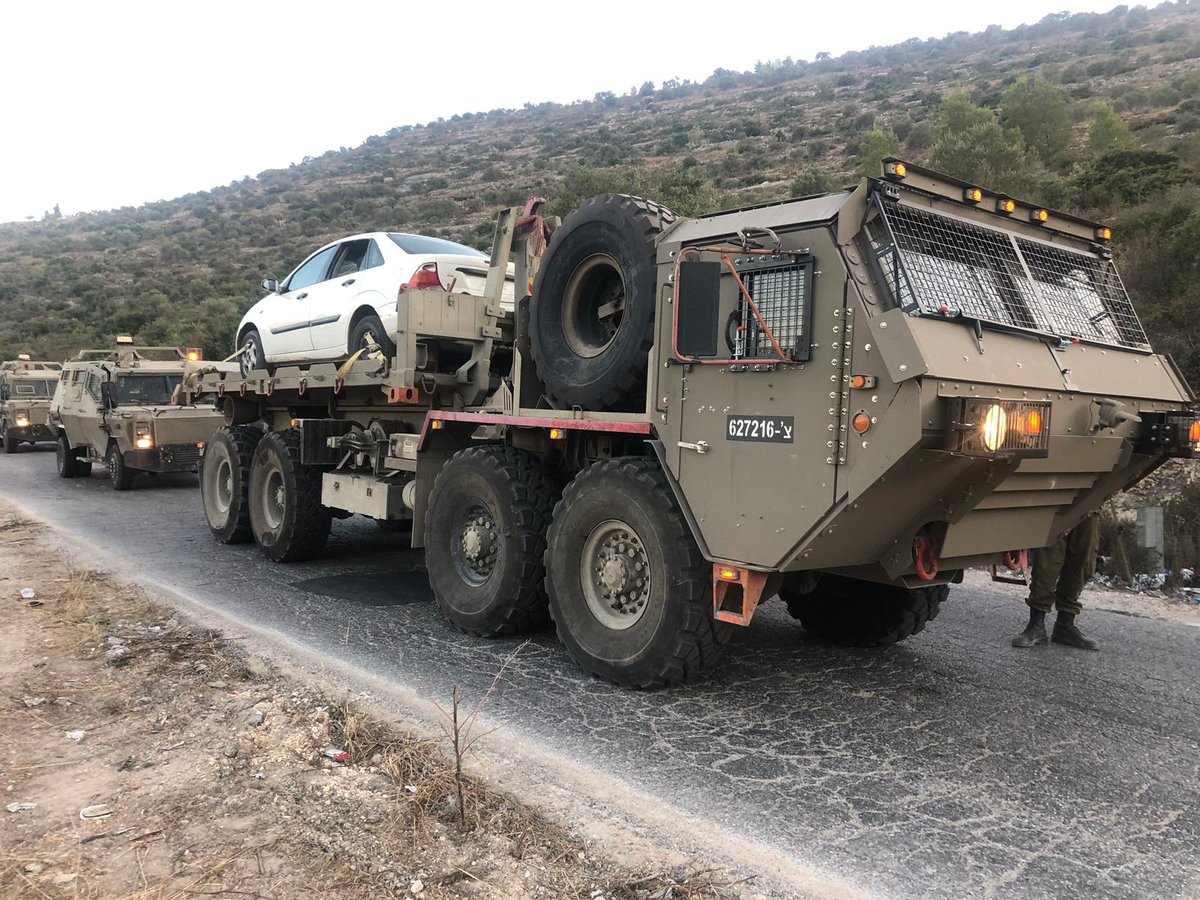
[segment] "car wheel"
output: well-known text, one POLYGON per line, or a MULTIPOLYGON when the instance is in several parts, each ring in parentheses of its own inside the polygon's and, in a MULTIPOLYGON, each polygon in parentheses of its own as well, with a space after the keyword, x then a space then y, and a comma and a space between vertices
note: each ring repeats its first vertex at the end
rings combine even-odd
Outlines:
POLYGON ((253 370, 266 368, 266 360, 261 338, 257 329, 250 328, 243 337, 239 359, 240 374, 245 379, 253 370))
POLYGON ((395 359, 396 348, 394 343, 387 334, 380 318, 375 315, 367 315, 357 322, 352 331, 348 349, 350 354, 357 352, 373 343, 379 346, 389 360, 395 359))
POLYGON ((57 440, 56 449, 56 458, 58 471, 60 478, 76 478, 82 475, 80 462, 77 451, 71 445, 65 434, 60 434, 57 440))

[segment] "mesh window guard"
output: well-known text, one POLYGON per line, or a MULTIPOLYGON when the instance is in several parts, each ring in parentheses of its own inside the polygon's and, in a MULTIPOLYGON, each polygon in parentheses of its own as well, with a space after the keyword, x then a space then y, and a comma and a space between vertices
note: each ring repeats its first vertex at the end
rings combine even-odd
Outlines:
POLYGON ((959 312, 965 317, 1048 334, 1147 351, 1151 348, 1112 260, 1020 237, 1008 232, 901 203, 879 203, 882 216, 867 227, 868 240, 886 284, 898 306, 910 312, 937 314, 946 309, 959 312))

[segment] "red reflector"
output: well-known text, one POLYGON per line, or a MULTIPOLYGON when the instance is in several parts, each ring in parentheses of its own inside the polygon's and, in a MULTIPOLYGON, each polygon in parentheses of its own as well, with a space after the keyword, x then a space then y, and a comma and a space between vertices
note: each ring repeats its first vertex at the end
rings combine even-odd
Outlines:
POLYGON ((196 448, 199 450, 203 450, 206 446, 205 442, 201 441, 197 442, 196 443, 196 448))

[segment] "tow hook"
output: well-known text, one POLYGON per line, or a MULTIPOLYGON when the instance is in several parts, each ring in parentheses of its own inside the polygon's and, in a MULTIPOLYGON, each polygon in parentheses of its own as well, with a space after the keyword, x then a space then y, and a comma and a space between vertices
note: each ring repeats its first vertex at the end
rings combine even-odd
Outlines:
POLYGON ((938 557, 939 547, 933 539, 925 534, 921 534, 914 539, 913 552, 917 576, 924 581, 931 581, 937 576, 939 563, 938 557))

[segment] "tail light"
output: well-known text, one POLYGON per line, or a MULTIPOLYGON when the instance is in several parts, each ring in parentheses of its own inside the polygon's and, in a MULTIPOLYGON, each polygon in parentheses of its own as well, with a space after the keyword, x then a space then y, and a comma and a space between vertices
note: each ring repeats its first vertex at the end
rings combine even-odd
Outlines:
POLYGON ((436 262, 430 262, 420 266, 413 274, 406 285, 402 286, 402 290, 406 288, 412 290, 429 289, 446 290, 440 279, 436 262))

